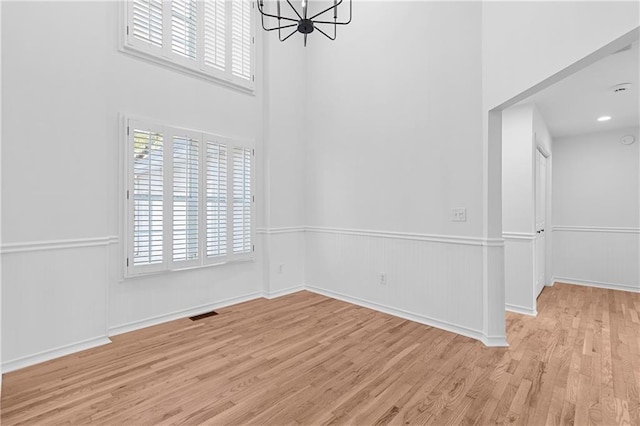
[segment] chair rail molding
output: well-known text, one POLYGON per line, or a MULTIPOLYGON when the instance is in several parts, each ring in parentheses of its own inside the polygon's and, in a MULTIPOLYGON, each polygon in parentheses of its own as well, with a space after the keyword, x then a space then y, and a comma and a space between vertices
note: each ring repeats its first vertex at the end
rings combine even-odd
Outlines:
POLYGON ((119 241, 119 237, 115 236, 107 236, 103 237, 85 238, 35 241, 28 242, 10 243, 2 244, 0 247, 0 254, 6 254, 28 252, 48 250, 56 250, 80 248, 87 247, 106 246, 112 244, 117 244, 119 241))
POLYGON ((500 247, 504 245, 504 239, 500 238, 494 239, 488 239, 480 237, 449 235, 400 232, 390 231, 364 230, 353 228, 321 227, 319 226, 302 226, 298 227, 259 228, 255 231, 259 234, 266 234, 268 235, 303 232, 323 233, 364 236, 374 237, 423 241, 431 242, 480 246, 500 247))
POLYGON ((640 228, 630 227, 612 227, 590 226, 553 226, 551 230, 558 232, 585 232, 608 233, 619 233, 636 234, 640 234, 640 228))

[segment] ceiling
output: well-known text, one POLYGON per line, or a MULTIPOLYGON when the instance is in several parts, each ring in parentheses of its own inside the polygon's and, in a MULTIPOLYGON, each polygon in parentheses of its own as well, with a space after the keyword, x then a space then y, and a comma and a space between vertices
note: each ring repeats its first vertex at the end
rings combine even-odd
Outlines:
POLYGON ((520 103, 535 103, 540 111, 553 137, 565 136, 617 129, 623 127, 638 126, 640 122, 639 73, 640 75, 638 41, 619 52, 609 56, 566 78, 520 103), (631 88, 625 92, 615 93, 610 89, 620 83, 632 83, 631 88), (597 118, 605 115, 613 117, 608 122, 598 122, 597 118))

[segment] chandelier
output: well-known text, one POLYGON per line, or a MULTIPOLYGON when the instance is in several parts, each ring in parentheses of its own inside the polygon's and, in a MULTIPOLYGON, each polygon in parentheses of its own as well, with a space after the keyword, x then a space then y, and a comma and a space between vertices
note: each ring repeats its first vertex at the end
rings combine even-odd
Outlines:
POLYGON ((264 12, 264 0, 256 0, 258 5, 258 9, 261 14, 262 26, 265 31, 278 31, 279 40, 283 42, 288 39, 297 32, 303 34, 304 38, 304 47, 307 43, 307 35, 316 30, 332 41, 336 39, 337 29, 337 25, 346 25, 351 22, 352 8, 352 0, 348 0, 349 4, 349 16, 347 21, 338 21, 338 7, 342 4, 344 0, 334 0, 332 5, 309 17, 308 14, 308 0, 301 0, 300 10, 293 5, 290 0, 285 0, 289 7, 286 15, 282 13, 281 0, 276 0, 276 14, 264 12), (277 26, 266 27, 265 22, 265 16, 268 19, 277 19, 277 26), (328 20, 322 16, 328 12, 333 12, 333 20, 328 20), (324 31, 321 27, 325 27, 324 31))

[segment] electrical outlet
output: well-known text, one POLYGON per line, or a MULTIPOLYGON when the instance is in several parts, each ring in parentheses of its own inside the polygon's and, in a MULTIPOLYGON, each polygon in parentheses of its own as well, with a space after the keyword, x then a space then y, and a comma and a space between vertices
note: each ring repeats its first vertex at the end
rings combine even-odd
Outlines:
POLYGON ((278 268, 278 273, 281 274, 284 272, 284 265, 282 264, 280 264, 278 268))
POLYGON ((380 279, 380 284, 382 285, 386 285, 387 283, 387 277, 386 273, 380 273, 379 277, 380 279))
POLYGON ((457 208, 451 210, 451 220, 454 222, 466 222, 466 208, 457 208))

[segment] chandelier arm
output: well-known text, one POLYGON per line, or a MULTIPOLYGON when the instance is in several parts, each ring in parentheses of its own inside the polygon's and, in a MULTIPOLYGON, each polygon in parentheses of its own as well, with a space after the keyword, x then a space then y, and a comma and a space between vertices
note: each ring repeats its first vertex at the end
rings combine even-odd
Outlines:
POLYGON ((312 21, 315 26, 315 24, 319 24, 338 25, 347 25, 351 22, 350 20, 346 22, 339 22, 321 21, 312 21))
POLYGON ((344 22, 340 22, 320 21, 313 21, 314 24, 321 24, 340 25, 346 25, 350 23, 352 19, 352 0, 349 0, 349 17, 348 21, 344 22))
POLYGON ((286 0, 289 5, 291 8, 296 14, 301 21, 303 19, 301 15, 300 15, 296 9, 290 1, 291 0, 286 0))
MULTIPOLYGON (((284 29, 293 27, 297 27, 297 24, 293 23, 295 24, 291 24, 277 27, 269 28, 265 28, 263 27, 265 31, 272 31, 284 29)), ((297 29, 296 30, 297 32, 297 29)))
POLYGON ((297 29, 296 29, 288 35, 283 39, 279 37, 281 42, 283 42, 287 40, 289 38, 296 33, 297 33, 297 29))
POLYGON ((315 27, 315 29, 319 31, 322 34, 329 39, 333 41, 336 39, 336 30, 334 26, 334 33, 333 37, 331 37, 328 35, 322 30, 318 27, 315 27))
POLYGON ((264 12, 263 8, 260 5, 260 0, 257 0, 258 4, 258 9, 261 14, 263 23, 263 29, 264 27, 264 16, 277 19, 281 19, 297 23, 298 21, 297 19, 289 18, 290 17, 279 16, 271 14, 264 12))
POLYGON ((343 3, 343 0, 339 0, 335 5, 331 6, 324 10, 316 14, 309 18, 310 19, 312 20, 320 15, 324 14, 324 13, 329 11, 333 9, 335 9, 343 3))
POLYGON ((294 23, 289 25, 283 26, 279 25, 276 27, 268 28, 265 26, 264 19, 264 15, 261 15, 262 29, 268 32, 276 30, 281 30, 279 29, 286 28, 296 26, 297 26, 297 23, 294 23))

